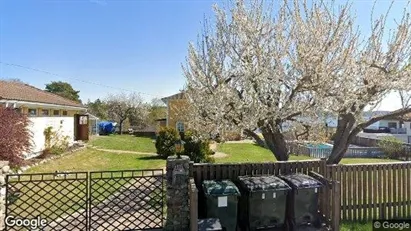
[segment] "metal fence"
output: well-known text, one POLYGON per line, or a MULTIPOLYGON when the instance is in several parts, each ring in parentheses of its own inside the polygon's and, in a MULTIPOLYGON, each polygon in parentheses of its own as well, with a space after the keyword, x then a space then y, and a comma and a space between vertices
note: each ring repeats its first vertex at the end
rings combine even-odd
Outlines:
MULTIPOLYGON (((48 173, 36 174, 21 174, 7 175, 6 182, 6 217, 11 217, 15 220, 23 220, 36 219, 43 222, 39 228, 41 230, 136 230, 150 230, 162 228, 164 219, 164 195, 163 170, 139 170, 92 172, 48 173)), ((27 230, 27 227, 6 224, 6 230, 27 230)))
MULTIPOLYGON (((292 142, 288 142, 287 144, 290 152, 291 153, 299 155, 306 155, 315 158, 327 158, 331 155, 332 147, 326 148, 309 147, 302 143, 292 142)), ((379 158, 385 156, 385 155, 382 149, 377 147, 348 147, 344 157, 349 158, 379 158)))

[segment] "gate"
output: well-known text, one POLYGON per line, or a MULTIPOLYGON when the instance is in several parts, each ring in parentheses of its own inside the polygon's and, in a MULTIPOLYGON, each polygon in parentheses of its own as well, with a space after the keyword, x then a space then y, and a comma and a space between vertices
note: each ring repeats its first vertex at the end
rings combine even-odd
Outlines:
POLYGON ((34 219, 39 230, 148 230, 162 230, 164 218, 164 195, 163 170, 137 170, 115 171, 55 173, 29 174, 17 174, 7 175, 6 180, 6 219, 5 230, 27 230, 28 226, 22 228, 21 223, 27 222, 32 227, 34 219))

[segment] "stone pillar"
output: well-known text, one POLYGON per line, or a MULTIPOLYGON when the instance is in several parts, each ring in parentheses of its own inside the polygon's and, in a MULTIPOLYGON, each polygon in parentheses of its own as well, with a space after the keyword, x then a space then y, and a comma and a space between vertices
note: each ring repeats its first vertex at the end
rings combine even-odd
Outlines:
POLYGON ((0 161, 0 230, 3 230, 5 227, 4 223, 5 219, 6 199, 6 174, 9 173, 10 168, 9 165, 8 161, 0 161))
POLYGON ((189 202, 189 164, 190 160, 188 156, 183 156, 179 159, 174 156, 167 157, 166 172, 167 200, 167 218, 164 230, 189 230, 189 221, 190 217, 189 202))

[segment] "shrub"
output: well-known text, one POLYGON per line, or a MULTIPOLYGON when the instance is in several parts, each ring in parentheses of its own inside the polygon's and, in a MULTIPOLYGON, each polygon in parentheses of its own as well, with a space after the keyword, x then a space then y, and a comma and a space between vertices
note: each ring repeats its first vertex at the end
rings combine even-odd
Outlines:
POLYGON ((198 163, 210 162, 214 162, 214 158, 212 156, 211 158, 212 151, 209 146, 210 144, 209 140, 203 139, 201 138, 197 132, 193 131, 186 131, 184 135, 184 149, 183 154, 189 156, 190 160, 195 162, 198 163))
POLYGON ((29 152, 31 147, 31 134, 28 128, 30 122, 27 116, 20 113, 10 108, 0 107, 0 159, 3 160, 9 161, 10 166, 15 167, 22 163, 23 159, 23 154, 29 152))
POLYGON ((169 127, 164 127, 162 128, 161 128, 156 138, 156 142, 155 145, 157 152, 157 154, 163 158, 167 158, 169 156, 176 155, 175 144, 179 139, 179 136, 176 130, 176 129, 169 127))
POLYGON ((405 152, 404 146, 403 142, 395 137, 389 136, 382 138, 377 144, 384 152, 387 156, 388 157, 393 159, 397 159, 402 156, 405 152))
POLYGON ((241 133, 237 132, 226 132, 224 135, 224 140, 229 141, 238 141, 242 139, 241 133))
POLYGON ((53 130, 53 127, 47 127, 44 131, 43 133, 45 137, 45 149, 43 152, 44 155, 50 154, 54 154, 56 155, 61 154, 67 150, 69 146, 69 142, 68 141, 69 137, 61 135, 61 131, 62 127, 61 125, 60 128, 56 131, 53 130))

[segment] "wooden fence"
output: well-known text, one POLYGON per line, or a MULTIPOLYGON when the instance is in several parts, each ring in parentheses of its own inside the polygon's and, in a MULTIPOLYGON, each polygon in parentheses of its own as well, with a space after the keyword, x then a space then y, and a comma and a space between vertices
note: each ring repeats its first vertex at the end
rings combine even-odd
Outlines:
POLYGON ((341 219, 349 221, 369 221, 373 219, 382 219, 405 218, 411 217, 411 162, 400 162, 396 163, 363 164, 347 165, 335 165, 327 166, 327 170, 326 177, 330 179, 339 181, 341 184, 341 219))
POLYGON ((382 219, 407 218, 411 217, 411 162, 380 163, 372 164, 338 165, 326 165, 325 160, 317 161, 305 161, 258 163, 230 164, 192 164, 190 167, 190 176, 194 179, 196 186, 199 190, 199 196, 202 192, 201 183, 204 180, 217 179, 227 179, 236 180, 238 176, 249 175, 274 175, 294 173, 301 173, 313 175, 312 171, 318 173, 328 181, 327 185, 334 183, 332 187, 322 194, 320 204, 322 206, 324 216, 332 223, 337 221, 333 217, 338 213, 330 211, 336 208, 340 209, 341 219, 345 221, 370 221, 374 219, 382 219), (342 196, 329 196, 337 194, 339 189, 342 196), (339 185, 334 184, 339 182, 339 185), (328 211, 323 209, 328 208, 328 211))
MULTIPOLYGON (((205 205, 204 201, 202 185, 203 180, 216 180, 229 179, 233 181, 237 180, 239 176, 272 175, 284 175, 294 173, 302 173, 311 175, 323 182, 324 186, 319 192, 321 200, 319 202, 320 213, 323 214, 324 221, 334 230, 338 230, 340 219, 334 219, 340 217, 340 200, 339 196, 340 184, 336 181, 329 180, 321 176, 319 173, 326 171, 326 165, 325 160, 309 160, 307 161, 290 161, 284 162, 258 163, 212 164, 207 163, 201 164, 190 164, 190 176, 194 179, 198 192, 198 211, 201 212, 206 209, 200 206, 205 205)), ((193 188, 191 183, 191 188, 193 188)))

